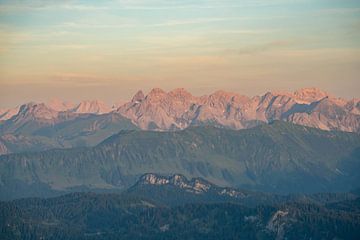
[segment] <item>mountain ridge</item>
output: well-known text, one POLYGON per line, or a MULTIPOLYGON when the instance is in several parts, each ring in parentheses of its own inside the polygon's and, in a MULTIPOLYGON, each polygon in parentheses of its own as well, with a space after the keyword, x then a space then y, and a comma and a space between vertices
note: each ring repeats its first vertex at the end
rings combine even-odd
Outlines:
MULTIPOLYGON (((228 92, 221 90, 216 91, 208 95, 198 96, 194 96, 183 88, 178 88, 167 92, 159 88, 154 88, 146 95, 140 90, 136 93, 130 101, 124 103, 116 108, 111 108, 103 102, 99 100, 89 100, 83 101, 76 105, 74 103, 64 102, 58 99, 53 99, 46 103, 45 106, 57 112, 72 112, 82 114, 106 114, 112 112, 117 112, 128 118, 139 127, 145 130, 152 129, 163 130, 182 129, 194 124, 199 124, 214 121, 223 126, 237 129, 246 128, 243 123, 247 121, 256 120, 267 122, 273 120, 277 120, 292 121, 299 124, 320 128, 326 130, 338 130, 354 132, 359 130, 358 117, 360 110, 360 99, 356 98, 349 100, 338 98, 317 88, 305 88, 296 90, 293 92, 280 91, 268 92, 263 95, 251 97, 232 92, 228 92), (327 120, 315 119, 321 123, 315 123, 311 124, 305 121, 301 121, 300 117, 295 117, 294 113, 299 113, 306 117, 305 113, 310 116, 313 113, 321 114, 327 120), (330 113, 333 108, 341 108, 343 112, 340 115, 352 118, 355 123, 341 122, 343 121, 330 113), (324 108, 314 108, 318 104, 322 104, 324 108)), ((0 119, 2 121, 6 120, 19 113, 13 108, 12 114, 0 119)), ((10 110, 2 109, 0 114, 4 115, 10 110)))
POLYGON ((199 125, 212 123, 236 129, 246 128, 246 122, 254 120, 268 122, 272 120, 277 120, 292 121, 299 124, 320 128, 326 130, 338 130, 354 132, 359 131, 359 116, 357 112, 359 106, 357 99, 347 100, 335 97, 316 88, 306 88, 298 90, 293 93, 287 92, 268 92, 261 96, 249 97, 235 93, 220 90, 208 95, 197 97, 193 96, 183 88, 175 89, 169 92, 155 88, 146 95, 141 91, 136 94, 130 102, 125 104, 117 109, 118 112, 132 120, 136 125, 143 129, 154 129, 163 130, 182 129, 192 125, 199 125), (331 113, 339 108, 344 111, 338 116, 331 113), (294 116, 300 109, 307 109, 307 111, 300 111, 301 116, 294 116), (314 108, 319 103, 326 107, 320 108, 314 108), (324 100, 329 98, 331 101, 324 100))
POLYGON ((300 89, 294 92, 268 92, 261 96, 249 97, 235 93, 220 90, 208 95, 194 96, 183 88, 178 88, 167 92, 159 88, 155 88, 145 95, 143 91, 138 91, 129 102, 115 105, 111 108, 99 100, 90 101, 83 101, 77 105, 56 99, 52 100, 47 103, 28 103, 11 110, 1 110, 3 118, 0 122, 0 131, 1 141, 0 154, 31 150, 28 139, 38 143, 34 146, 34 150, 44 150, 55 147, 60 148, 83 146, 93 146, 110 136, 124 129, 133 128, 139 128, 143 130, 164 131, 174 131, 188 128, 194 126, 204 126, 209 125, 233 129, 243 129, 250 128, 263 123, 269 123, 275 120, 285 121, 330 131, 337 130, 348 132, 360 132, 360 99, 347 100, 335 97, 319 89, 313 88, 300 89), (11 136, 16 139, 17 146, 5 136, 11 136), (65 130, 71 128, 72 132, 65 130))
POLYGON ((179 173, 189 178, 194 177, 201 177, 220 186, 237 187, 247 189, 283 193, 290 193, 295 190, 299 192, 344 191, 359 187, 360 176, 357 170, 360 166, 360 136, 356 133, 326 131, 279 121, 275 121, 269 124, 264 124, 251 129, 235 130, 210 126, 202 127, 192 127, 179 131, 167 132, 132 130, 126 130, 112 136, 94 147, 52 150, 33 153, 20 153, 0 156, 0 189, 3 197, 19 194, 36 194, 30 192, 38 187, 41 189, 65 191, 78 188, 120 190, 133 184, 137 178, 145 173, 152 172, 159 174, 166 174, 179 173), (28 189, 22 192, 8 193, 18 188, 28 189))

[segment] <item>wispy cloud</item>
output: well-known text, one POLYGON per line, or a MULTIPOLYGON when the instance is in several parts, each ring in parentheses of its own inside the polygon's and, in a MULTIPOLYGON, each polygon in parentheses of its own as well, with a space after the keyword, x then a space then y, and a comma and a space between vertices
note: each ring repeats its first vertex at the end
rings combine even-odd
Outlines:
POLYGON ((215 32, 218 34, 238 34, 243 35, 241 34, 248 35, 252 35, 265 34, 277 32, 281 31, 281 29, 234 29, 232 30, 220 30, 215 32))
POLYGON ((234 2, 220 2, 212 1, 193 4, 185 3, 179 3, 168 1, 123 1, 114 1, 101 4, 80 4, 69 1, 46 1, 20 2, 12 2, 14 1, 0 3, 0 12, 6 13, 15 12, 33 11, 56 10, 83 11, 96 11, 119 10, 128 10, 151 11, 162 11, 188 9, 210 9, 233 8, 244 8, 263 7, 281 5, 289 2, 282 0, 267 1, 261 0, 234 2))
MULTIPOLYGON (((210 9, 233 8, 246 8, 259 7, 274 6, 286 4, 289 4, 289 1, 285 0, 274 0, 270 1, 266 0, 254 0, 232 1, 204 1, 193 4, 185 3, 187 4, 173 2, 169 1, 152 1, 150 4, 149 1, 138 1, 118 0, 117 3, 119 4, 118 8, 132 10, 163 10, 186 9, 210 9)), ((303 0, 293 0, 292 3, 298 2, 303 0)))
POLYGON ((60 72, 49 76, 53 83, 58 83, 66 85, 72 84, 84 86, 97 86, 107 84, 105 83, 109 80, 108 79, 101 77, 89 74, 85 74, 73 72, 60 72))
POLYGON ((295 43, 293 42, 295 41, 285 40, 276 40, 278 41, 273 41, 261 44, 256 45, 252 45, 240 48, 241 49, 229 49, 225 50, 225 53, 230 54, 240 55, 255 54, 264 52, 276 49, 289 47, 290 46, 295 43))
POLYGON ((25 3, 27 2, 23 3, 13 3, 1 4, 0 2, 0 13, 1 13, 24 12, 54 10, 63 10, 84 11, 92 11, 107 10, 112 9, 111 6, 105 6, 87 5, 71 4, 67 3, 55 2, 44 2, 35 4, 31 3, 25 3))
POLYGON ((283 19, 289 18, 289 16, 285 15, 277 15, 275 16, 252 16, 226 17, 218 17, 198 18, 182 19, 170 20, 165 22, 148 25, 146 26, 152 26, 156 27, 159 26, 172 26, 183 25, 202 24, 218 22, 240 21, 266 20, 283 19))
MULTIPOLYGON (((83 28, 106 29, 129 28, 135 28, 139 27, 143 28, 156 27, 171 27, 187 25, 192 25, 213 23, 220 22, 240 21, 257 20, 276 19, 287 18, 287 16, 270 16, 266 17, 262 16, 256 17, 216 17, 196 18, 178 19, 174 19, 156 23, 137 22, 135 19, 127 18, 120 18, 116 19, 116 23, 110 22, 106 22, 100 23, 92 21, 86 20, 81 21, 65 22, 56 26, 56 27, 67 28, 83 28)), ((257 31, 255 30, 233 30, 232 33, 254 34, 263 33, 266 31, 262 30, 257 31)), ((274 30, 270 29, 268 32, 274 30)))
POLYGON ((246 19, 243 17, 229 17, 227 18, 197 18, 191 19, 175 20, 171 20, 166 22, 149 25, 150 26, 155 26, 153 27, 160 26, 169 26, 184 25, 199 24, 216 22, 233 21, 242 19, 246 19))
POLYGON ((102 29, 121 28, 125 28, 136 27, 136 25, 134 24, 122 23, 124 24, 105 24, 107 23, 101 24, 97 23, 83 22, 66 22, 57 26, 57 27, 74 28, 91 28, 102 29))

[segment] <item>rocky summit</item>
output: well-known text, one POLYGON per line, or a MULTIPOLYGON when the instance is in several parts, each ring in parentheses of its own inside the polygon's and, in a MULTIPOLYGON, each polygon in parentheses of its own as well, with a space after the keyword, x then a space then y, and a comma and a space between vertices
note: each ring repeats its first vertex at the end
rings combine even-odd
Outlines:
POLYGON ((317 88, 307 88, 298 90, 292 93, 288 92, 269 92, 261 96, 250 97, 231 92, 217 91, 209 95, 198 97, 192 95, 184 89, 180 88, 168 92, 158 89, 151 90, 148 95, 144 95, 141 90, 133 97, 131 101, 119 107, 116 111, 129 119, 135 124, 142 129, 168 130, 181 129, 196 125, 214 125, 237 129, 247 128, 258 122, 270 122, 274 120, 281 120, 318 128, 325 130, 336 130, 352 132, 358 132, 360 128, 359 99, 347 100, 335 97, 317 88))

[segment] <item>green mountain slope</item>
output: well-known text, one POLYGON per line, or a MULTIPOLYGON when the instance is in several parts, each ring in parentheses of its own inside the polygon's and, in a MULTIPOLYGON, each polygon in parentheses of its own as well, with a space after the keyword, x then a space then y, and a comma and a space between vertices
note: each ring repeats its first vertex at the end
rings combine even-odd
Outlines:
POLYGON ((354 133, 336 132, 329 132, 277 121, 269 125, 263 125, 250 129, 238 131, 211 127, 198 127, 176 132, 122 131, 118 134, 114 135, 95 147, 63 150, 53 150, 37 153, 28 153, 7 155, 0 157, 1 198, 8 198, 22 196, 37 196, 31 189, 43 189, 47 186, 46 191, 57 191, 97 189, 120 190, 133 184, 138 177, 148 172, 164 174, 180 173, 188 177, 201 177, 220 186, 228 186, 282 193, 306 192, 346 191, 360 186, 360 136, 354 133), (27 191, 14 192, 14 186, 27 191))

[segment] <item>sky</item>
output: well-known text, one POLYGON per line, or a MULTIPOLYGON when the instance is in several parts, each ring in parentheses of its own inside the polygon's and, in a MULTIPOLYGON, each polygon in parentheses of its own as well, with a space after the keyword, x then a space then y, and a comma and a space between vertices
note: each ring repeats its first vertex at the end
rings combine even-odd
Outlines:
POLYGON ((93 0, 73 1, 62 0, 32 1, 0 0, 0 108, 10 107, 29 101, 46 101, 54 97, 77 102, 86 99, 100 99, 110 103, 130 98, 140 88, 146 92, 157 86, 166 90, 182 87, 197 95, 207 94, 220 89, 251 96, 275 90, 284 91, 307 87, 317 87, 345 98, 360 97, 360 0, 223 0, 219 1, 191 0, 111 0, 97 1, 93 0))

